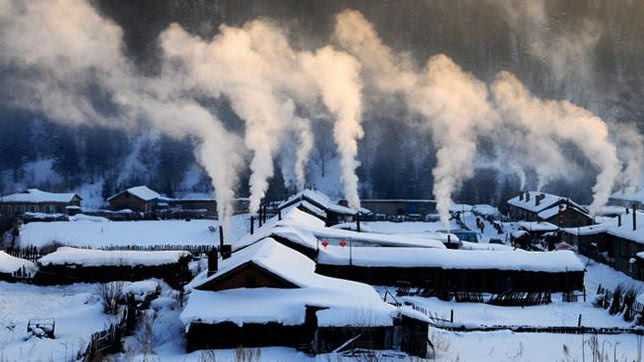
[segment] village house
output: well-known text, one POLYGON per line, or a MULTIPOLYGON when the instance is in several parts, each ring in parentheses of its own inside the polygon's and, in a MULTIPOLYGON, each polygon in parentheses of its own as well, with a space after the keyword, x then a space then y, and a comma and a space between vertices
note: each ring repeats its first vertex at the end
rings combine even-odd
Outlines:
POLYGON ((569 199, 554 195, 541 192, 527 191, 529 192, 522 192, 517 196, 507 201, 508 208, 510 217, 516 220, 535 221, 544 221, 560 227, 574 227, 591 225, 593 222, 592 218, 584 207, 569 199))
MULTIPOLYGON (((186 211, 202 212, 205 216, 212 217, 217 217, 217 202, 215 198, 202 195, 187 195, 186 197, 170 199, 169 202, 170 207, 174 209, 178 209, 186 211)), ((237 198, 232 200, 233 214, 247 213, 249 208, 249 198, 237 198)))
POLYGON ((644 205, 644 189, 640 189, 633 191, 628 191, 623 189, 612 194, 609 199, 608 204, 612 206, 619 206, 627 208, 631 208, 634 206, 637 208, 642 208, 644 205))
MULTIPOLYGON (((348 207, 337 204, 330 200, 328 196, 316 190, 307 189, 290 197, 278 206, 278 212, 283 213, 284 210, 293 207, 295 207, 310 214, 325 220, 327 226, 335 225, 341 223, 353 221, 358 212, 348 207)), ((361 213, 369 212, 369 210, 361 209, 361 213)))
POLYGON ((281 244, 269 237, 235 252, 228 259, 218 259, 216 255, 209 255, 209 267, 186 287, 190 292, 187 304, 180 317, 187 330, 187 350, 192 351, 202 349, 247 347, 284 346, 296 348, 311 353, 329 353, 353 338, 348 347, 358 348, 398 350, 423 358, 428 357, 428 318, 406 306, 396 307, 383 301, 373 287, 365 284, 340 279, 324 277, 315 273, 315 263, 305 256, 281 244))
POLYGON ((111 210, 129 210, 146 213, 150 213, 162 207, 167 207, 169 199, 162 196, 157 192, 143 185, 126 189, 108 198, 107 201, 111 210))
POLYGON ((173 250, 153 251, 125 250, 108 250, 86 249, 67 247, 59 247, 55 252, 45 255, 37 261, 38 271, 34 278, 34 283, 42 285, 52 285, 69 284, 82 282, 89 283, 120 281, 136 281, 154 278, 162 279, 170 285, 178 288, 190 280, 190 272, 187 266, 191 258, 190 252, 173 250))
POLYGON ((572 251, 532 252, 517 250, 453 250, 449 249, 406 247, 402 248, 378 247, 345 248, 329 245, 321 248, 317 260, 316 273, 332 277, 340 277, 365 283, 383 285, 409 286, 432 290, 438 295, 461 292, 497 293, 512 292, 570 292, 584 289, 584 266, 572 251))
POLYGON ((42 191, 36 188, 32 188, 25 191, 0 197, 0 218, 11 218, 24 215, 26 213, 37 213, 73 215, 80 210, 81 197, 74 193, 55 193, 42 191))
MULTIPOLYGON (((436 200, 402 199, 361 199, 360 202, 361 206, 369 210, 375 215, 396 216, 407 215, 405 216, 414 215, 423 216, 437 214, 436 205, 436 200)), ((341 200, 339 204, 346 207, 349 203, 345 200, 341 200)))

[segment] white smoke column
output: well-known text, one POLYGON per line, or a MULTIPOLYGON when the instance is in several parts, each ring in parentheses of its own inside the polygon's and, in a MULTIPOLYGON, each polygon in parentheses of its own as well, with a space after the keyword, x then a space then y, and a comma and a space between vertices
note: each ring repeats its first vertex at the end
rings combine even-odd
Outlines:
POLYGON ((362 85, 360 79, 360 65, 355 58, 343 52, 336 51, 330 47, 325 47, 318 50, 313 54, 305 53, 301 59, 303 66, 314 78, 321 90, 323 102, 336 117, 333 130, 334 139, 340 155, 341 177, 344 188, 344 193, 350 207, 356 210, 360 208, 360 201, 358 193, 358 178, 355 171, 360 164, 356 158, 358 151, 358 141, 365 135, 361 123, 362 103, 361 99, 362 93, 362 85))
MULTIPOLYGON (((161 34, 161 44, 165 54, 174 59, 180 59, 194 84, 188 85, 202 90, 211 96, 217 97, 223 94, 229 98, 234 112, 245 121, 245 146, 253 152, 250 164, 250 212, 256 213, 268 187, 268 180, 274 175, 274 165, 273 160, 289 124, 301 122, 296 116, 294 102, 288 95, 287 90, 311 88, 303 86, 304 82, 298 75, 297 56, 289 46, 285 36, 275 27, 262 21, 253 21, 240 28, 221 26, 219 34, 209 41, 191 35, 175 23, 161 34)), ((303 164, 308 157, 309 150, 299 155, 303 164)), ((301 97, 307 96, 307 91, 303 91, 301 97)), ((306 139, 302 142, 306 145, 306 139)))
POLYGON ((306 184, 306 168, 314 143, 314 137, 311 128, 310 121, 307 119, 296 117, 294 125, 298 133, 298 146, 296 152, 296 156, 294 168, 296 179, 297 192, 303 191, 306 184))
POLYGON ((84 124, 133 129, 139 120, 146 121, 166 134, 174 137, 195 136, 202 140, 196 154, 213 180, 220 219, 229 230, 231 212, 230 208, 241 150, 237 143, 237 138, 226 131, 215 117, 185 94, 179 94, 173 86, 180 78, 172 72, 149 78, 138 75, 135 68, 123 53, 122 31, 118 26, 102 17, 84 0, 35 0, 27 2, 0 0, 0 64, 25 75, 16 81, 14 91, 17 95, 12 101, 13 106, 44 113, 51 120, 70 125, 84 124), (96 109, 91 96, 93 86, 99 87, 114 106, 108 113, 96 109))
POLYGON ((639 190, 640 184, 641 171, 644 164, 644 136, 640 133, 639 129, 635 123, 618 123, 611 126, 611 130, 618 148, 618 153, 624 164, 622 175, 623 190, 627 192, 635 192, 639 190))
POLYGON ((420 71, 414 70, 405 56, 395 55, 378 37, 372 25, 358 11, 348 10, 337 15, 334 35, 338 42, 358 58, 376 86, 382 91, 402 94, 410 108, 423 116, 425 126, 432 134, 434 141, 438 148, 437 155, 438 164, 433 170, 434 180, 434 194, 437 200, 437 207, 442 223, 448 227, 450 205, 452 204, 451 196, 474 172, 473 162, 476 151, 476 140, 478 132, 490 130, 494 125, 496 118, 488 100, 487 86, 471 75, 465 72, 449 58, 442 54, 430 58, 425 69, 420 71))
POLYGON ((492 85, 492 91, 497 105, 506 122, 517 122, 527 128, 533 128, 532 137, 543 139, 559 139, 571 142, 579 148, 582 152, 598 170, 597 180, 593 188, 593 201, 589 208, 593 215, 607 202, 619 173, 619 164, 616 147, 609 140, 608 128, 605 122, 588 111, 567 101, 542 101, 531 94, 515 76, 507 72, 500 72, 492 85))

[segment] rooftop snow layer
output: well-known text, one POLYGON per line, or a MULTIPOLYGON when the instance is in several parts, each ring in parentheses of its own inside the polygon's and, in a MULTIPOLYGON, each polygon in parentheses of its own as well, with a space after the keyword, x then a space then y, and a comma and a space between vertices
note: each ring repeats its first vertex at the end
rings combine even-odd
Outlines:
POLYGON ((558 226, 552 224, 547 222, 528 222, 524 221, 518 223, 520 228, 526 231, 531 232, 542 232, 555 231, 559 229, 558 226))
MULTIPOLYGON (((68 246, 101 247, 116 245, 122 246, 129 245, 155 245, 170 244, 177 245, 181 244, 202 245, 219 243, 219 235, 209 231, 209 227, 217 227, 217 222, 210 220, 154 220, 97 222, 82 219, 72 222, 63 221, 57 222, 33 222, 23 225, 20 232, 19 241, 20 246, 34 246, 41 247, 55 241, 68 246)), ((233 227, 242 228, 247 226, 246 217, 233 218, 233 227)))
POLYGON ((316 306, 328 309, 317 312, 319 326, 390 326, 397 309, 382 301, 373 287, 362 283, 322 276, 315 273, 315 263, 303 255, 269 238, 261 241, 235 253, 228 259, 220 261, 218 273, 206 278, 206 272, 202 273, 186 287, 192 290, 187 304, 180 318, 186 326, 193 322, 217 323, 229 321, 241 326, 245 323, 258 323, 277 322, 286 325, 296 325, 304 323, 306 306, 316 306), (213 292, 195 289, 247 262, 252 262, 299 286, 293 289, 267 288, 240 288, 213 292))
POLYGON ((633 214, 631 213, 627 215, 626 214, 622 215, 622 225, 618 227, 616 221, 606 227, 606 233, 625 239, 631 240, 640 243, 644 244, 644 212, 638 211, 636 213, 637 226, 636 230, 633 230, 633 221, 632 223, 633 214))
MULTIPOLYGON (((517 207, 527 210, 531 212, 538 213, 544 210, 548 209, 557 203, 562 200, 569 200, 566 198, 559 196, 541 192, 529 191, 528 194, 530 195, 529 200, 525 197, 525 192, 522 200, 517 196, 507 201, 508 204, 517 207), (544 195, 544 197, 537 206, 536 197, 539 195, 544 195)), ((577 204, 570 200, 570 203, 575 206, 581 210, 585 210, 581 205, 577 204)))
MULTIPOLYGON (((538 217, 543 220, 546 220, 558 214, 560 209, 559 206, 553 205, 553 206, 542 211, 538 213, 538 217)), ((590 217, 583 209, 579 209, 571 205, 570 207, 589 217, 590 217)), ((563 205, 562 209, 562 212, 568 210, 569 206, 565 204, 561 204, 563 205)))
POLYGON ((567 251, 541 252, 530 252, 519 250, 512 251, 460 250, 424 248, 388 248, 384 247, 374 248, 369 247, 355 248, 351 252, 346 248, 331 246, 326 248, 321 248, 318 258, 318 264, 335 265, 349 265, 372 267, 429 268, 483 270, 487 269, 529 271, 536 272, 551 272, 584 271, 584 266, 574 253, 567 251))
POLYGON ((0 251, 0 273, 7 274, 12 274, 20 269, 24 266, 27 272, 32 273, 36 268, 35 264, 27 260, 15 257, 10 255, 3 251, 0 251))
POLYGON ((342 206, 330 200, 328 196, 318 191, 307 189, 290 197, 279 205, 280 209, 284 207, 289 206, 294 203, 298 200, 308 200, 322 208, 326 211, 332 211, 340 214, 344 214, 355 215, 356 211, 347 207, 342 206))
POLYGON ((154 266, 177 263, 181 258, 190 256, 189 252, 183 251, 109 251, 90 249, 81 249, 69 247, 60 247, 53 253, 46 255, 38 260, 39 265, 45 266, 50 265, 81 265, 86 267, 97 266, 154 266))
POLYGON ((635 202, 644 203, 644 188, 633 192, 629 192, 619 191, 612 194, 610 198, 614 200, 626 201, 631 202, 635 202))
POLYGON ((163 197, 160 194, 144 185, 132 187, 118 193, 108 198, 107 201, 109 201, 122 194, 127 192, 128 193, 144 201, 149 201, 161 198, 163 197))
POLYGON ((0 197, 0 202, 8 202, 31 203, 67 203, 72 201, 72 199, 78 194, 72 193, 54 193, 42 191, 36 188, 32 188, 20 193, 11 194, 6 196, 0 197))

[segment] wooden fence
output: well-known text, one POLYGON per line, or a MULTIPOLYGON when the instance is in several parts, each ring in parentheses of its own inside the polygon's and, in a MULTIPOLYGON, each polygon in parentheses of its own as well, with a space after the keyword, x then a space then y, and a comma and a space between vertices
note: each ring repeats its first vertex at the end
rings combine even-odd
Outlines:
POLYGON ((108 354, 119 352, 122 348, 121 341, 122 338, 132 332, 136 324, 137 311, 134 303, 128 302, 127 307, 124 309, 118 322, 110 324, 106 329, 97 332, 91 335, 84 356, 84 361, 86 362, 102 360, 102 357, 108 354))
MULTIPOLYGON (((186 244, 159 244, 157 245, 113 245, 95 248, 91 247, 73 247, 81 249, 93 249, 111 251, 187 251, 194 255, 206 254, 213 249, 218 247, 218 244, 202 244, 198 245, 186 244)), ((48 253, 34 246, 29 246, 24 248, 14 247, 3 250, 9 255, 35 262, 48 253)))
POLYGON ((35 263, 37 260, 43 256, 38 248, 31 246, 32 247, 20 248, 8 248, 4 251, 9 255, 19 258, 28 260, 35 263))

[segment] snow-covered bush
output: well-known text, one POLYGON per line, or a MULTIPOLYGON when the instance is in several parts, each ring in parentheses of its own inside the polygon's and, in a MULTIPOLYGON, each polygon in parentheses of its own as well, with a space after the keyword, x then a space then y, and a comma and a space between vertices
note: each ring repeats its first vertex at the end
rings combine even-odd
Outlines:
POLYGON ((124 289, 125 283, 120 281, 106 283, 100 284, 97 288, 97 293, 102 299, 104 309, 104 313, 114 315, 118 313, 120 305, 125 304, 125 298, 124 289))

